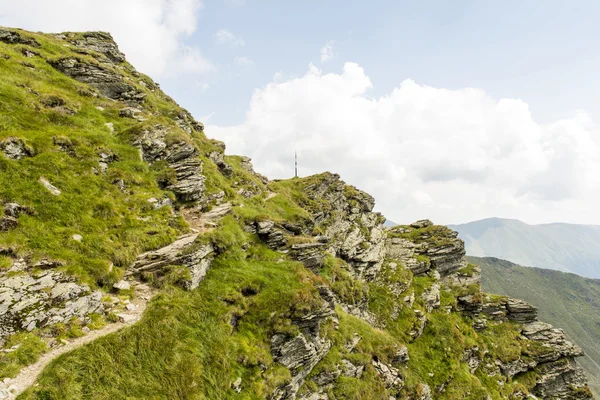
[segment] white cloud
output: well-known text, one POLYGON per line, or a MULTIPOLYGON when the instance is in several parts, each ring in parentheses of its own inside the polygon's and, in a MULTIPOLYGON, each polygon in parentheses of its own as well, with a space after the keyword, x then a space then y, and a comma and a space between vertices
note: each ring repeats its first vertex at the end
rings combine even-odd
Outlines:
POLYGON ((320 57, 321 63, 325 63, 333 59, 335 56, 333 49, 333 47, 335 43, 335 41, 331 40, 327 41, 320 51, 320 57))
POLYGON ((233 47, 245 46, 245 41, 240 37, 236 36, 236 35, 229 31, 224 29, 220 29, 215 35, 217 43, 222 44, 227 44, 233 47))
POLYGON ((248 57, 242 56, 238 56, 240 57, 236 57, 234 60, 237 65, 244 66, 249 66, 254 65, 254 62, 250 59, 248 57))
POLYGON ((141 71, 154 77, 181 72, 207 72, 214 69, 211 63, 200 54, 200 50, 184 45, 184 39, 196 30, 198 16, 203 4, 202 0, 105 0, 101 1, 89 0, 21 0, 17 6, 10 2, 0 2, 0 25, 18 27, 36 31, 53 32, 103 30, 111 33, 130 62, 141 71))
POLYGON ((328 170, 340 173, 342 178, 375 196, 380 210, 395 222, 407 222, 421 218, 430 218, 439 223, 462 222, 491 216, 512 217, 534 222, 562 221, 600 223, 597 204, 600 199, 600 138, 597 127, 584 112, 545 126, 534 121, 526 103, 517 99, 493 99, 480 89, 451 90, 429 87, 407 80, 387 94, 374 98, 368 95, 372 83, 360 66, 354 63, 346 63, 341 74, 324 74, 312 64, 305 76, 284 80, 280 76, 263 88, 255 90, 245 120, 241 125, 228 127, 207 126, 207 134, 227 142, 230 152, 252 156, 258 170, 273 178, 292 177, 294 150, 298 151, 300 173, 306 175, 328 170))

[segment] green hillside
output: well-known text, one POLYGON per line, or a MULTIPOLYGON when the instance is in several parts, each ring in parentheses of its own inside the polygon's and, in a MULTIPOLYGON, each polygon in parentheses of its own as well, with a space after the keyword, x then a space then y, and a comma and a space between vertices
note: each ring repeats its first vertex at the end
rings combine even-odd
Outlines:
POLYGON ((203 125, 162 91, 158 85, 127 62, 109 34, 100 32, 45 34, 0 27, 0 399, 191 399, 354 400, 511 399, 541 398, 586 400, 593 398, 577 359, 582 349, 537 319, 537 309, 521 300, 482 293, 478 268, 466 262, 464 244, 453 230, 426 220, 385 229, 385 217, 373 211, 376 199, 329 172, 306 177, 273 181, 255 172, 249 158, 225 154, 225 144, 208 138, 203 125), (85 346, 81 338, 96 338, 85 346))
POLYGON ((584 349, 586 356, 578 360, 586 371, 590 380, 590 384, 597 394, 600 390, 600 280, 583 278, 577 275, 550 270, 535 268, 522 267, 507 261, 490 257, 483 258, 473 257, 468 257, 469 261, 480 266, 482 270, 482 281, 484 289, 489 292, 523 299, 538 307, 540 319, 562 329, 584 349))

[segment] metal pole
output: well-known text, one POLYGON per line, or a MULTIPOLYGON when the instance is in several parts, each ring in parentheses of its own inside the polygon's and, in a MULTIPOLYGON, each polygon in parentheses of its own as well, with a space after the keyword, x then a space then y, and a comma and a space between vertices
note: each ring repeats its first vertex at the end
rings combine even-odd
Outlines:
POLYGON ((297 153, 295 150, 295 176, 297 179, 298 175, 298 170, 297 157, 297 153))

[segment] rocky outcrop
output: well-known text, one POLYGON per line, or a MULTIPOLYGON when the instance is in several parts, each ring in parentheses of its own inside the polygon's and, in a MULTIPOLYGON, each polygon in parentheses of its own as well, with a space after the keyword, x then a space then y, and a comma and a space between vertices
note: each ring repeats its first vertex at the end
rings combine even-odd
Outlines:
POLYGON ((90 63, 79 58, 71 57, 54 60, 49 60, 50 65, 64 74, 81 82, 86 83, 98 90, 103 95, 110 99, 121 101, 134 104, 141 104, 147 95, 142 91, 124 80, 123 76, 108 66, 90 63))
POLYGON ((407 226, 397 226, 390 229, 386 249, 388 258, 398 259, 411 269, 415 275, 421 275, 433 269, 443 277, 453 274, 467 265, 465 255, 464 242, 457 237, 458 233, 446 227, 433 225, 429 220, 421 220, 407 226))
POLYGON ((325 256, 324 249, 326 245, 323 243, 316 242, 314 243, 309 243, 293 244, 290 248, 290 253, 291 257, 298 261, 302 262, 307 268, 313 269, 319 268, 322 264, 323 260, 325 256))
POLYGON ((2 151, 5 157, 14 160, 19 160, 26 157, 31 157, 35 155, 33 148, 25 144, 25 143, 22 139, 14 137, 8 137, 8 138, 0 140, 0 151, 2 151))
POLYGON ((140 254, 127 273, 143 277, 152 274, 155 278, 159 279, 169 272, 169 268, 173 266, 183 266, 189 273, 189 277, 184 277, 182 284, 186 289, 191 290, 196 289, 204 277, 210 266, 215 255, 214 247, 209 243, 197 242, 198 233, 186 235, 169 245, 160 249, 140 254))
POLYGON ((16 31, 0 28, 0 41, 9 44, 19 44, 26 45, 34 47, 40 47, 40 44, 34 39, 26 36, 16 31))
POLYGON ((294 324, 299 327, 301 334, 289 339, 285 334, 275 334, 271 339, 271 352, 275 361, 289 369, 292 377, 288 383, 276 389, 270 398, 274 400, 295 399, 298 391, 312 370, 327 353, 331 347, 331 342, 321 337, 320 332, 321 324, 335 313, 330 303, 325 302, 322 308, 294 320, 294 324))
POLYGON ((193 145, 182 140, 171 143, 167 143, 166 137, 168 132, 167 128, 161 125, 156 125, 144 130, 141 134, 134 142, 140 151, 142 158, 148 162, 154 162, 163 160, 167 162, 170 168, 174 170, 176 177, 176 183, 170 184, 167 189, 172 190, 176 195, 179 200, 187 202, 204 200, 206 178, 202 173, 202 163, 197 157, 197 151, 193 145))
POLYGON ((101 313, 104 307, 101 301, 102 293, 98 291, 91 291, 90 286, 78 284, 74 279, 63 274, 46 268, 56 266, 55 262, 45 261, 32 264, 24 259, 15 259, 11 268, 5 273, 0 276, 0 342, 9 335, 20 330, 30 331, 34 329, 69 321, 74 317, 83 319, 92 313, 101 313))
POLYGON ((125 56, 119 49, 111 35, 105 32, 85 32, 81 34, 66 33, 62 36, 73 45, 81 49, 96 52, 104 55, 107 59, 116 64, 121 63, 125 61, 125 56))
POLYGON ((224 158, 224 154, 221 152, 214 151, 209 154, 209 158, 215 163, 223 175, 228 178, 231 178, 233 174, 233 169, 230 165, 225 162, 224 158))
POLYGON ((279 250, 285 247, 287 243, 287 240, 282 229, 278 228, 273 221, 265 220, 267 221, 260 221, 256 222, 255 226, 256 232, 259 236, 271 249, 275 250, 279 250))

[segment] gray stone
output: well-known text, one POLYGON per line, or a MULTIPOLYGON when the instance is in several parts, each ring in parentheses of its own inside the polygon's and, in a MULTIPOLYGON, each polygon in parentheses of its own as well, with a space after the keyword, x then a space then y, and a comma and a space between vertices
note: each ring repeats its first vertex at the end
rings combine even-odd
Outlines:
POLYGON ((5 216, 7 215, 0 217, 0 232, 6 232, 15 228, 18 226, 18 220, 15 218, 11 216, 5 216))
POLYGON ((124 280, 120 280, 120 281, 114 284, 113 283, 113 288, 119 290, 119 291, 124 290, 130 290, 131 288, 131 287, 130 283, 124 280))
POLYGON ((52 195, 57 196, 61 194, 61 191, 49 182, 46 178, 42 177, 40 177, 39 181, 52 195))
POLYGON ((19 160, 26 157, 31 157, 35 154, 33 149, 25 143, 22 139, 14 137, 9 137, 4 139, 0 140, 0 149, 3 153, 5 157, 11 159, 15 160, 19 160))

